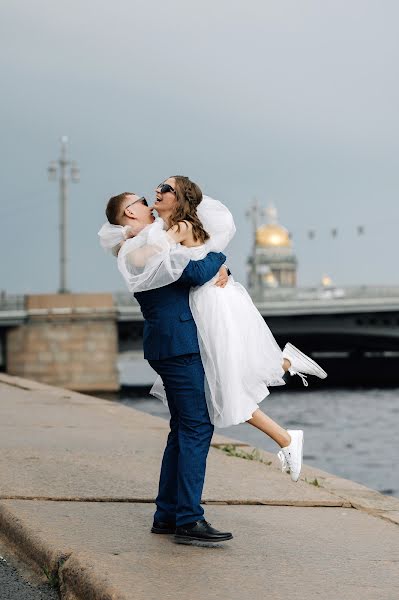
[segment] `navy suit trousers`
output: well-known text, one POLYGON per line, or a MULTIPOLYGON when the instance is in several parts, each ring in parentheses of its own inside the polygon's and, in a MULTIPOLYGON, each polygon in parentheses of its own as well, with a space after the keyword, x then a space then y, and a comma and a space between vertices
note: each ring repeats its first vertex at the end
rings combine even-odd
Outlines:
POLYGON ((153 519, 160 521, 175 522, 179 526, 198 520, 204 519, 204 511, 200 503, 204 482, 207 456, 214 428, 209 418, 204 389, 204 371, 199 352, 160 360, 149 360, 150 365, 162 377, 171 414, 169 435, 163 457, 161 469, 158 495, 156 499, 157 508, 153 519))

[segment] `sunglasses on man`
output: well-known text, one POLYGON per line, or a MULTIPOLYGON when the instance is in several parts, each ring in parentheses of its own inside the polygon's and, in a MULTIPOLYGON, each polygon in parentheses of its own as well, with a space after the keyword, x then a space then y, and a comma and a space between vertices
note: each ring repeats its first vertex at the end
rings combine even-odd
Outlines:
POLYGON ((145 204, 143 205, 148 206, 148 203, 145 197, 143 196, 128 205, 125 208, 125 210, 137 203, 139 202, 145 204))

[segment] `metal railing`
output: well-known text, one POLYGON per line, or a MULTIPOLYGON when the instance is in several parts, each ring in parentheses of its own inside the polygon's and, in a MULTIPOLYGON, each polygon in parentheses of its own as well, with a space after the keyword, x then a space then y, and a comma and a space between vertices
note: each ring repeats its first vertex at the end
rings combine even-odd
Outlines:
MULTIPOLYGON (((253 298, 256 305, 262 314, 291 314, 326 312, 341 312, 373 310, 399 310, 399 286, 351 286, 343 288, 336 287, 302 288, 277 288, 267 290, 261 298, 253 298)), ((5 322, 17 318, 22 319, 27 316, 25 309, 25 296, 21 294, 8 294, 0 291, 0 316, 5 322)), ((125 292, 115 292, 113 296, 115 306, 117 310, 118 320, 129 320, 136 317, 142 318, 140 308, 132 293, 125 292)))
MULTIPOLYGON (((257 304, 288 301, 315 300, 314 301, 329 299, 385 299, 399 299, 399 286, 355 286, 341 287, 337 286, 325 287, 321 287, 275 288, 271 288, 265 291, 262 296, 252 298, 257 304)), ((115 301, 118 306, 131 306, 136 304, 133 294, 126 292, 117 292, 113 294, 115 301)))
POLYGON ((0 311, 8 311, 25 310, 25 296, 22 294, 8 294, 2 290, 0 293, 0 311))

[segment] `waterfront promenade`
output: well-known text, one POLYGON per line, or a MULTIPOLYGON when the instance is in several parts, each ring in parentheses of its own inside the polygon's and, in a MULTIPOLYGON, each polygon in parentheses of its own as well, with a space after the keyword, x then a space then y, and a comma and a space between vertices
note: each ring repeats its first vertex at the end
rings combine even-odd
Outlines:
POLYGON ((288 475, 280 473, 277 457, 215 435, 210 452, 204 498, 207 519, 216 527, 233 531, 234 539, 218 547, 210 548, 176 545, 171 537, 150 534, 161 457, 168 429, 164 420, 113 402, 0 374, 0 530, 27 560, 46 572, 65 600, 125 600, 170 598, 176 600, 223 600, 254 599, 393 600, 399 597, 399 499, 383 496, 365 487, 306 466, 298 483, 292 483, 288 475))

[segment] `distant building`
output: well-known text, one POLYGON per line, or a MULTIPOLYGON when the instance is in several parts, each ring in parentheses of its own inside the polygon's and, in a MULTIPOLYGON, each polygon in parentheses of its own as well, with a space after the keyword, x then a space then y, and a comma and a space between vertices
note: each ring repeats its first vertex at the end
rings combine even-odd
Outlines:
MULTIPOLYGON (((266 223, 255 228, 253 252, 248 261, 248 279, 249 291, 254 298, 261 299, 269 288, 292 288, 296 287, 297 260, 293 250, 293 246, 288 230, 278 223, 276 208, 271 204, 266 210, 266 223)), ((258 213, 258 208, 256 204, 252 209, 256 220, 258 213)))

